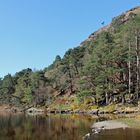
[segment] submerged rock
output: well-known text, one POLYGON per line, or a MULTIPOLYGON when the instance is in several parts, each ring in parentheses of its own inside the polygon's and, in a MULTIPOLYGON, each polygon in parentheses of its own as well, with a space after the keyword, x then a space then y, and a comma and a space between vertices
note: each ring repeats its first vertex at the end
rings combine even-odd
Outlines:
POLYGON ((86 140, 90 140, 90 138, 91 134, 89 133, 88 133, 81 139, 86 140))
POLYGON ((105 121, 94 123, 91 128, 92 128, 92 129, 91 133, 86 134, 83 138, 83 140, 91 140, 91 136, 92 137, 101 133, 102 131, 107 130, 116 129, 123 128, 124 129, 129 127, 125 124, 124 123, 113 120, 109 121, 105 121))
POLYGON ((126 128, 130 127, 129 126, 121 122, 115 121, 116 120, 113 120, 109 121, 104 121, 95 123, 92 125, 92 129, 98 130, 99 129, 104 129, 108 130, 113 129, 126 128))

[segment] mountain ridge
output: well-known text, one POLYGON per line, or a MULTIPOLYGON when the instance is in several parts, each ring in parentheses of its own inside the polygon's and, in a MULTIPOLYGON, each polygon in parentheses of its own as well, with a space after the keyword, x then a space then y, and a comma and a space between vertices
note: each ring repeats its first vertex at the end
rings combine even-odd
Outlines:
MULTIPOLYGON (((112 17, 112 22, 109 24, 105 26, 100 28, 96 31, 94 32, 90 35, 89 35, 88 39, 87 39, 80 43, 80 47, 81 46, 85 44, 87 43, 85 42, 91 41, 95 39, 97 38, 95 37, 99 36, 97 35, 104 31, 106 31, 110 29, 111 26, 112 27, 112 23, 116 21, 115 20, 119 19, 120 17, 124 16, 122 20, 122 23, 124 23, 128 21, 129 21, 131 14, 135 14, 132 16, 135 16, 130 18, 133 18, 138 14, 140 13, 140 6, 136 6, 138 7, 130 8, 132 9, 125 11, 127 12, 123 12, 121 15, 117 16, 116 15, 113 19, 112 17)), ((114 29, 111 29, 111 31, 112 30, 114 29)))

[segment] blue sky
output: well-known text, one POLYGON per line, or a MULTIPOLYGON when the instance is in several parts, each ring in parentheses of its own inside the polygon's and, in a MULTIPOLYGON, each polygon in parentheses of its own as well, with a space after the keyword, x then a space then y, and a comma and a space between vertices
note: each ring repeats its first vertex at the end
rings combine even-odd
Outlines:
POLYGON ((0 0, 0 78, 9 73, 13 74, 16 72, 29 67, 33 69, 42 69, 52 63, 54 59, 57 54, 63 56, 66 50, 77 46, 84 40, 93 32, 101 27, 101 22, 105 20, 105 24, 110 23, 112 18, 133 7, 140 5, 140 0, 0 0))

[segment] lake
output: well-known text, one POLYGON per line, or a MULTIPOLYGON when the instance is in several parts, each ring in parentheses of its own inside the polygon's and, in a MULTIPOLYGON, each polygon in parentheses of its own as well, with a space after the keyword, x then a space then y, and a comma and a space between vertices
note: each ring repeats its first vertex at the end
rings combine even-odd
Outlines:
MULTIPOLYGON (((83 115, 51 115, 35 116, 31 116, 20 114, 0 114, 0 140, 82 140, 83 136, 91 131, 90 126, 95 122, 108 119, 109 118, 102 117, 96 118, 98 117, 94 117, 83 115)), ((140 140, 140 130, 127 128, 128 129, 121 129, 104 131, 101 133, 92 136, 89 140, 140 140)))

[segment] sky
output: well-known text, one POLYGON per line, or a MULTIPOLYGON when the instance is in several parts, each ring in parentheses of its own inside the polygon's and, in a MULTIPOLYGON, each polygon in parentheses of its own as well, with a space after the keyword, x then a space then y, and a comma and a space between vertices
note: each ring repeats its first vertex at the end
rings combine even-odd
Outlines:
POLYGON ((0 0, 0 77, 5 77, 3 76, 9 73, 13 75, 17 72, 21 70, 26 68, 30 68, 39 70, 44 68, 51 64, 54 60, 57 55, 63 56, 66 51, 70 48, 77 47, 83 41, 92 33, 103 26, 100 24, 104 21, 106 25, 110 23, 113 17, 120 15, 121 13, 134 7, 140 5, 140 0, 0 0))

